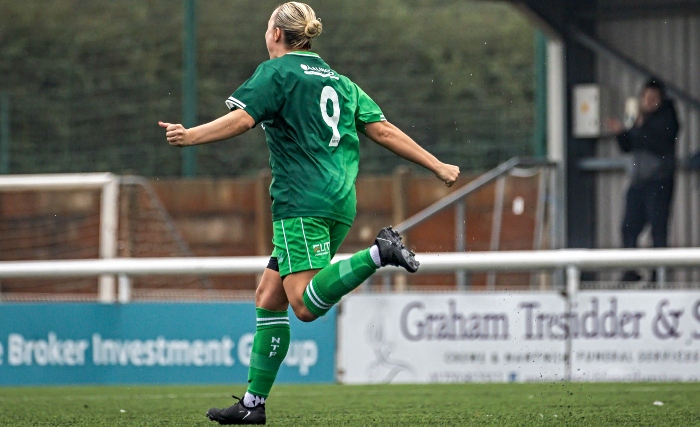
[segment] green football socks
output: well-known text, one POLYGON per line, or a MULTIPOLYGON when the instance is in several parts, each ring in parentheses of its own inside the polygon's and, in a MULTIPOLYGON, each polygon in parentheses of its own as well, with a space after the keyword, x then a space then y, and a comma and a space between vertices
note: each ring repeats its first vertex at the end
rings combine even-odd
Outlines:
POLYGON ((324 315, 345 295, 349 293, 370 277, 378 268, 370 254, 370 249, 365 249, 355 254, 348 259, 329 265, 317 273, 307 287, 303 295, 303 301, 309 311, 319 317, 324 315))
POLYGON ((248 378, 249 383, 248 392, 256 396, 267 398, 272 387, 281 364, 286 356, 290 345, 290 334, 289 317, 287 311, 279 312, 256 308, 256 331, 253 341, 248 378))
MULTIPOLYGON (((288 312, 269 311, 262 308, 256 308, 256 331, 253 342, 248 377, 249 385, 246 393, 258 397, 267 398, 273 385, 278 371, 288 351, 290 344, 290 329, 288 312)), ((373 274, 378 268, 370 254, 370 248, 354 254, 351 258, 330 265, 320 271, 307 286, 303 296, 304 303, 311 312, 318 316, 322 316, 326 313, 345 295, 353 290, 373 274)))

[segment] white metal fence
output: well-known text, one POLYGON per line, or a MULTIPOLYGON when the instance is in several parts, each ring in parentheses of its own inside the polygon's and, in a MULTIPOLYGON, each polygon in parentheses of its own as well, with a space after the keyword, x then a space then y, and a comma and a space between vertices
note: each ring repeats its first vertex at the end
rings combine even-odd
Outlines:
MULTIPOLYGON (((564 291, 568 294, 576 293, 580 286, 580 274, 582 270, 591 270, 666 267, 694 267, 700 265, 700 248, 672 248, 668 249, 625 249, 619 250, 573 249, 538 251, 515 251, 419 254, 416 258, 422 263, 418 274, 425 273, 451 272, 459 270, 474 271, 506 271, 510 272, 566 270, 564 291)), ((99 300, 106 303, 118 302, 129 302, 131 298, 130 276, 156 275, 201 275, 261 273, 268 261, 269 257, 201 257, 179 258, 125 258, 78 260, 34 261, 10 261, 0 262, 0 278, 19 277, 27 278, 60 277, 117 276, 119 285, 117 291, 109 286, 99 286, 99 300)), ((381 271, 400 272, 398 268, 390 267, 381 271)), ((334 260, 348 258, 349 254, 340 254, 334 260)))

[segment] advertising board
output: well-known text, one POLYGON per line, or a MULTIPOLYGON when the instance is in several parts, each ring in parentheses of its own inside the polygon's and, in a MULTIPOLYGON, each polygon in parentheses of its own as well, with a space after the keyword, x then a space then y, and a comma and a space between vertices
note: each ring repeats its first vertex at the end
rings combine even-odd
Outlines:
POLYGON ((700 379, 700 292, 661 292, 657 291, 605 292, 595 291, 576 294, 568 307, 564 297, 556 293, 463 293, 383 295, 379 294, 352 295, 344 299, 339 324, 339 377, 342 382, 351 384, 392 383, 552 381, 568 378, 585 381, 656 380, 694 381, 700 379))
MULTIPOLYGON (((175 303, 171 304, 139 303, 112 305, 85 303, 0 304, 0 385, 87 384, 198 383, 245 383, 255 329, 255 306, 250 303, 175 303)), ((278 382, 307 383, 334 382, 335 376, 336 309, 312 324, 301 323, 291 314, 292 340, 288 354, 278 374, 278 382)))

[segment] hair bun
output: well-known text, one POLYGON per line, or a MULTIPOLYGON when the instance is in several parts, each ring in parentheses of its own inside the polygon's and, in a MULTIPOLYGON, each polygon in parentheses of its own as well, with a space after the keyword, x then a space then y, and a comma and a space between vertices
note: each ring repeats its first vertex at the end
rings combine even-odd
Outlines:
POLYGON ((308 38, 314 38, 320 35, 322 31, 322 24, 319 19, 313 19, 307 23, 305 28, 304 33, 308 38))

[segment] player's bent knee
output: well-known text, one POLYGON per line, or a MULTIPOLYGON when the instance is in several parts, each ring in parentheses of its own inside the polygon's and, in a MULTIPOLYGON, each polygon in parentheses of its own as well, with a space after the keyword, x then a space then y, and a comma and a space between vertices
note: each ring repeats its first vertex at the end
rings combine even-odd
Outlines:
POLYGON ((309 311, 303 303, 300 305, 302 306, 296 305, 293 306, 293 310, 296 316, 300 321, 305 322, 311 322, 317 319, 318 317, 309 311))

